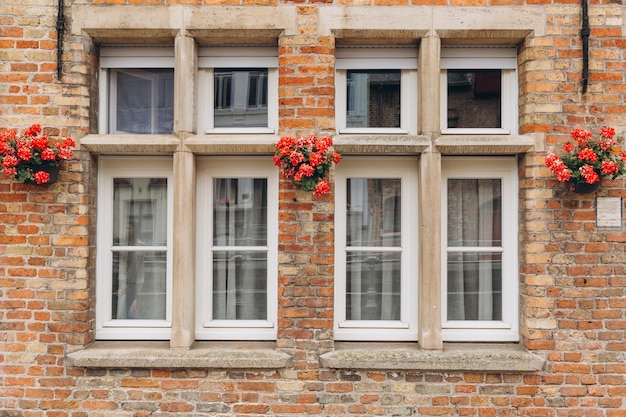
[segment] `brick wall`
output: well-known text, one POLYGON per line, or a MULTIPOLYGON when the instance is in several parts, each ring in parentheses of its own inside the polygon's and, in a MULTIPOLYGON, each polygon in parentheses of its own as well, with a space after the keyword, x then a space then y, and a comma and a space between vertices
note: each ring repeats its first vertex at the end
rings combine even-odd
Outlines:
MULTIPOLYGON (((469 1, 345 1, 336 4, 373 6, 436 5, 443 7, 511 5, 546 8, 546 36, 528 38, 520 48, 520 131, 537 139, 534 150, 520 156, 520 305, 522 345, 548 360, 545 371, 535 373, 364 371, 321 368, 318 355, 332 350, 333 264, 333 195, 314 199, 282 181, 279 205, 279 327, 277 347, 293 356, 293 367, 278 370, 144 369, 108 369, 67 367, 64 354, 93 342, 94 311, 95 165, 88 152, 80 151, 63 168, 60 181, 49 187, 25 186, 0 177, 0 417, 123 417, 303 415, 396 416, 410 415, 453 416, 626 417, 626 262, 624 229, 601 229, 595 223, 596 196, 626 196, 624 179, 606 182, 599 194, 573 195, 552 179, 544 165, 545 150, 565 143, 572 127, 614 126, 622 136, 626 130, 624 8, 618 1, 591 4, 591 75, 588 93, 581 96, 580 7, 568 2, 469 1)), ((37 121, 50 135, 80 137, 96 129, 95 47, 87 37, 65 37, 62 81, 56 78, 56 1, 17 1, 0 5, 0 128, 25 128, 37 121)), ((325 2, 297 2, 298 33, 280 37, 280 131, 298 134, 334 132, 334 39, 317 34, 317 18, 325 2)), ((272 1, 168 1, 94 0, 94 4, 128 5, 191 4, 212 7, 227 4, 280 7, 283 3, 272 1)), ((71 15, 71 5, 66 0, 67 16, 71 15)))

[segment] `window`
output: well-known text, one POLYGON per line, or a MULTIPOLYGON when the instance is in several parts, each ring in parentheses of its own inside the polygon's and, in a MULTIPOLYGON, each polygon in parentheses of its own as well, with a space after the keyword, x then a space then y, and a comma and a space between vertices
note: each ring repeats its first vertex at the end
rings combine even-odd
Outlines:
POLYGON ((442 218, 443 253, 442 326, 444 341, 517 341, 517 285, 518 281, 517 266, 517 174, 515 158, 450 158, 442 160, 442 193, 444 214, 442 218))
POLYGON ((169 337, 171 322, 171 264, 172 171, 170 158, 125 158, 101 157, 99 166, 98 197, 97 311, 96 338, 101 339, 165 339, 169 337))
POLYGON ((205 133, 275 133, 278 125, 278 100, 277 49, 273 47, 204 47, 199 49, 199 93, 198 132, 205 133))
POLYGON ((100 66, 100 134, 168 134, 173 132, 174 98, 174 66, 173 48, 163 47, 103 47, 101 51, 100 66))
POLYGON ((208 157, 198 160, 197 223, 198 236, 197 253, 197 322, 196 339, 276 339, 277 280, 277 263, 278 171, 264 158, 243 158, 235 159, 227 157, 215 158, 208 157))
POLYGON ((346 157, 336 169, 336 254, 335 339, 340 340, 416 340, 417 300, 417 158, 350 158, 346 157))
POLYGON ((515 48, 504 47, 500 48, 443 48, 441 54, 441 128, 443 133, 451 133, 506 134, 517 133, 517 88, 516 71, 517 65, 515 48))
POLYGON ((395 48, 358 48, 338 47, 336 51, 336 120, 339 133, 362 133, 417 134, 417 53, 415 47, 395 48))

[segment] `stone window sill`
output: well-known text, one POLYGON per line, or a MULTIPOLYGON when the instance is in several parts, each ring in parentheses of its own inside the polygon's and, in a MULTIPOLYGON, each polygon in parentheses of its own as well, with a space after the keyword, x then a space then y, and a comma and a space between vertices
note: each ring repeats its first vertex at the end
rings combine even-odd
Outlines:
POLYGON ((80 139, 80 145, 89 151, 96 154, 172 154, 180 145, 180 141, 177 136, 173 135, 160 134, 156 135, 125 135, 113 134, 109 135, 91 134, 80 139))
POLYGON ((291 367, 293 362, 291 356, 276 349, 276 342, 197 342, 189 349, 170 349, 169 342, 97 342, 85 348, 66 355, 66 362, 69 366, 89 368, 194 368, 235 369, 239 368, 252 369, 277 369, 291 367))
POLYGON ((525 135, 441 135, 435 141, 435 146, 440 153, 446 155, 463 155, 518 154, 527 152, 535 146, 535 142, 532 137, 525 135))
POLYGON ((537 372, 543 370, 546 360, 515 344, 445 343, 442 351, 420 349, 419 344, 409 343, 336 342, 334 351, 320 355, 322 367, 340 369, 439 371, 511 372, 537 372))
POLYGON ((363 134, 361 135, 337 135, 333 137, 333 148, 340 153, 351 154, 373 154, 398 155, 419 154, 426 150, 431 144, 430 140, 423 136, 401 135, 384 135, 386 134, 374 135, 363 134))

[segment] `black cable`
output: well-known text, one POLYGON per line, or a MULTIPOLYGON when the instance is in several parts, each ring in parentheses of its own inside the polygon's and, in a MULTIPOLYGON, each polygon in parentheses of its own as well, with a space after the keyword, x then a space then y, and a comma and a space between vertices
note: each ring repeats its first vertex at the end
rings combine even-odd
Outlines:
POLYGON ((581 0, 582 10, 581 34, 582 44, 582 57, 583 61, 582 76, 582 93, 586 94, 589 78, 589 40, 590 32, 587 0, 581 0))
POLYGON ((63 43, 63 35, 65 27, 65 23, 63 9, 63 0, 58 0, 58 10, 56 26, 57 34, 57 76, 60 81, 62 77, 62 65, 63 43))

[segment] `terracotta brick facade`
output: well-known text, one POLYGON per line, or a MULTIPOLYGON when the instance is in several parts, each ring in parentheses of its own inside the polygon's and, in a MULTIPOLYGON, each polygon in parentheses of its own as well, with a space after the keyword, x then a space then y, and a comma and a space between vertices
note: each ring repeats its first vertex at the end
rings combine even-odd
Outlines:
POLYGON ((279 129, 281 134, 335 134, 335 37, 319 29, 326 7, 393 9, 419 7, 455 10, 471 19, 476 8, 487 14, 503 6, 532 11, 545 18, 543 33, 528 33, 518 45, 519 133, 535 139, 532 149, 519 155, 519 274, 520 346, 547 362, 542 370, 532 372, 448 369, 344 369, 323 366, 320 356, 336 349, 333 333, 334 295, 334 196, 313 197, 281 179, 279 198, 278 335, 274 347, 290 356, 290 365, 280 369, 68 366, 67 355, 91 345, 95 339, 95 282, 97 157, 81 146, 73 159, 63 164, 59 182, 47 187, 20 184, 0 176, 0 417, 296 416, 307 415, 333 416, 626 417, 626 234, 623 227, 625 179, 604 180, 602 190, 585 196, 571 193, 553 177, 544 165, 545 152, 566 142, 573 126, 598 131, 601 126, 613 126, 622 138, 626 133, 626 9, 619 0, 590 2, 590 75, 587 93, 581 94, 581 7, 573 1, 480 1, 470 0, 400 1, 392 0, 370 1, 82 0, 65 1, 66 28, 62 46, 61 80, 57 76, 57 2, 16 0, 0 4, 0 128, 24 128, 39 122, 50 136, 80 138, 97 132, 98 44, 89 34, 72 31, 74 9, 80 6, 126 7, 131 15, 135 6, 276 8, 295 7, 293 33, 279 34, 279 129), (621 197, 622 227, 597 227, 597 197, 621 197))

